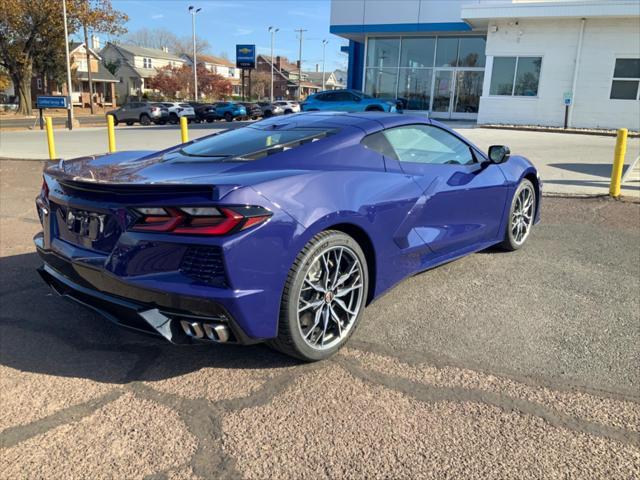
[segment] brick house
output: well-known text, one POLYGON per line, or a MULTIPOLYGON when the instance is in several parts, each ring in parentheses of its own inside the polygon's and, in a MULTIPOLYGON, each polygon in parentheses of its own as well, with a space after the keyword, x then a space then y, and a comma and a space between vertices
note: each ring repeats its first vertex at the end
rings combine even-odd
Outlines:
MULTIPOLYGON (((302 72, 302 80, 299 84, 299 66, 290 62, 286 57, 276 56, 274 60, 274 98, 296 100, 299 98, 303 99, 309 95, 320 90, 321 87, 316 85, 308 80, 306 72, 302 72), (302 90, 300 98, 298 95, 298 91, 299 85, 302 90)), ((256 70, 270 75, 272 70, 271 57, 264 55, 258 55, 256 61, 256 70)))

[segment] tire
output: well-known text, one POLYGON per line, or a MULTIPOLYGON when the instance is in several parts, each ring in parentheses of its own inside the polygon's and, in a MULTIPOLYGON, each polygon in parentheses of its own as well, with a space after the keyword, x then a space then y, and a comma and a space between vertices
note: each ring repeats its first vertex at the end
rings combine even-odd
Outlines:
POLYGON ((518 186, 513 196, 506 225, 504 239, 500 245, 504 250, 513 251, 520 249, 526 242, 530 235, 535 217, 537 205, 537 201, 535 188, 529 180, 523 179, 518 186), (520 208, 523 203, 525 208, 520 208))
POLYGON ((342 232, 331 230, 319 233, 311 239, 298 255, 288 275, 284 288, 281 305, 277 338, 268 342, 270 346, 285 354, 308 362, 323 360, 333 355, 346 343, 357 327, 365 307, 368 291, 368 277, 367 260, 359 244, 351 237, 342 232), (350 271, 350 276, 342 280, 341 287, 334 285, 350 271), (327 278, 334 288, 325 289, 327 278), (303 311, 298 310, 302 303, 303 311))
POLYGON ((113 116, 113 120, 114 126, 117 126, 119 122, 116 116, 114 114, 113 116))
POLYGON ((140 124, 145 126, 150 125, 151 121, 149 116, 146 114, 142 114, 140 117, 140 124))
POLYGON ((227 112, 224 115, 224 119, 228 122, 232 122, 233 120, 233 115, 231 113, 227 112))
POLYGON ((209 123, 213 123, 214 120, 211 118, 209 118, 205 120, 207 121, 205 122, 209 123))
POLYGON ((284 113, 285 115, 290 114, 291 114, 294 112, 290 109, 288 109, 284 111, 284 113))
POLYGON ((268 110, 264 112, 263 116, 264 118, 268 118, 272 116, 274 114, 269 110, 268 110))
POLYGON ((170 113, 169 118, 169 123, 174 124, 174 125, 179 123, 179 119, 178 115, 174 113, 170 113))
POLYGON ((156 125, 164 125, 168 122, 165 120, 161 120, 154 122, 156 125))
POLYGON ((126 121, 126 125, 129 126, 131 126, 135 123, 132 121, 126 121))

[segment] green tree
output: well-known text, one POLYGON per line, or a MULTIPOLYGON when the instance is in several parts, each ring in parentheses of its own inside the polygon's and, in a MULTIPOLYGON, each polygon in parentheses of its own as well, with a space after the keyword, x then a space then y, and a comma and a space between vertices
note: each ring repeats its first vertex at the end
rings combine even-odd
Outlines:
MULTIPOLYGON (((3 11, 0 17, 0 65, 6 69, 14 85, 19 102, 18 113, 31 114, 31 81, 34 65, 39 68, 51 68, 52 63, 64 65, 64 43, 64 28, 62 12, 62 2, 57 0, 42 1, 38 0, 3 0, 3 11)), ((125 32, 123 25, 128 20, 126 15, 112 8, 110 0, 67 0, 68 26, 69 34, 77 31, 82 24, 86 25, 98 32, 116 34, 125 32)))

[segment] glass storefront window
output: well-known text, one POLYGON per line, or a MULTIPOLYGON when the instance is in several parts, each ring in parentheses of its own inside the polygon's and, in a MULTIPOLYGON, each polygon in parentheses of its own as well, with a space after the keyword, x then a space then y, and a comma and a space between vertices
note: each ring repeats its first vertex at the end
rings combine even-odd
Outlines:
POLYGON ((423 68, 428 68, 433 67, 434 61, 434 55, 436 40, 435 38, 404 38, 402 39, 400 67, 423 68))
POLYGON ((366 72, 365 89, 365 93, 377 98, 396 98, 397 87, 398 69, 396 68, 368 68, 366 72))
POLYGON ((478 113, 479 101, 481 95, 484 76, 484 72, 478 71, 458 71, 456 81, 456 89, 454 105, 454 111, 464 113, 478 113))
POLYGON ((485 58, 486 40, 482 37, 461 37, 459 45, 458 62, 458 66, 463 67, 485 67, 485 58))
POLYGON ((431 98, 431 88, 433 69, 401 68, 400 70, 398 88, 398 97, 403 103, 403 108, 410 110, 429 110, 431 98))
POLYGON ((458 37, 438 37, 437 41, 436 60, 436 67, 453 67, 457 65, 458 43, 458 37))
POLYGON ((397 68, 400 54, 400 38, 371 38, 368 43, 367 52, 367 66, 380 68, 391 67, 397 68))
POLYGON ((512 93, 516 62, 516 57, 495 57, 493 61, 493 68, 491 78, 490 91, 490 95, 511 95, 512 93))
POLYGON ((518 60, 514 91, 514 95, 519 96, 537 96, 539 79, 541 64, 541 57, 519 57, 518 60))

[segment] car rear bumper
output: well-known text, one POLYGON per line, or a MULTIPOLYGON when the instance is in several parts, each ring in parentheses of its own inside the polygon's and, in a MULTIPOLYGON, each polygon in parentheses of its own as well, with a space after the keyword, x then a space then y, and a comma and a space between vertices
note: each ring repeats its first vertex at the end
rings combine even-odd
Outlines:
POLYGON ((251 337, 231 313, 245 310, 239 304, 251 302, 252 293, 212 288, 207 288, 207 294, 189 295, 170 290, 158 290, 134 284, 116 276, 104 270, 99 259, 83 257, 69 258, 51 249, 47 250, 44 245, 44 235, 40 233, 34 237, 35 246, 44 264, 37 271, 55 293, 96 312, 116 324, 147 333, 159 335, 176 344, 187 344, 203 341, 223 343, 251 344, 261 342, 262 338, 251 337), (216 291, 220 294, 217 299, 215 295, 216 291))

